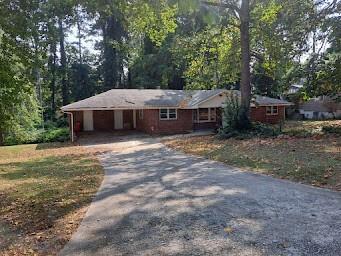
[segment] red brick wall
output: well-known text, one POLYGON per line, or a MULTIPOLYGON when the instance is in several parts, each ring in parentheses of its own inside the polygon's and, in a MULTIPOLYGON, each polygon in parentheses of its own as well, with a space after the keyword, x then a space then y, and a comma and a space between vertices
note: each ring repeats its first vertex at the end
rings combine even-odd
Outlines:
MULTIPOLYGON (((143 118, 141 121, 139 118, 138 110, 136 110, 136 130, 137 130, 151 134, 170 134, 181 133, 193 130, 193 129, 214 128, 221 122, 221 111, 217 111, 217 123, 209 123, 193 124, 192 117, 192 110, 180 109, 177 110, 177 120, 159 120, 159 109, 145 109, 143 112, 143 118)), ((278 115, 266 115, 266 107, 251 107, 251 120, 256 121, 274 124, 279 122, 285 119, 285 107, 281 106, 278 107, 278 115)), ((102 111, 93 111, 94 129, 99 131, 103 130, 105 131, 114 130, 114 111, 110 110, 104 110, 102 111)), ((133 129, 133 110, 123 110, 123 119, 124 129, 133 129)), ((83 111, 72 112, 74 117, 74 124, 79 121, 81 124, 81 130, 83 130, 83 111)))
POLYGON ((278 106, 278 115, 266 115, 266 108, 265 106, 261 106, 259 107, 253 107, 252 106, 250 116, 251 114, 251 120, 265 123, 275 124, 281 122, 279 121, 284 121, 285 117, 285 107, 283 106, 278 106))
POLYGON ((137 130, 139 130, 151 134, 172 134, 185 132, 193 130, 192 114, 192 110, 180 109, 177 110, 177 120, 159 120, 159 109, 144 109, 143 112, 143 119, 140 121, 137 110, 137 130))
POLYGON ((74 126, 75 127, 77 122, 80 122, 81 126, 82 127, 80 127, 82 131, 83 129, 83 111, 73 111, 72 114, 73 112, 74 126))
POLYGON ((193 128, 194 130, 207 129, 215 129, 219 127, 219 124, 216 122, 204 122, 200 123, 195 123, 193 124, 193 128))
POLYGON ((152 133, 152 127, 156 127, 157 123, 158 114, 158 110, 150 109, 144 109, 143 112, 143 117, 141 120, 139 116, 138 109, 136 112, 137 117, 136 120, 136 129, 147 133, 152 133))
POLYGON ((123 126, 124 128, 122 129, 128 130, 126 129, 130 130, 134 128, 133 115, 133 110, 123 110, 123 126))

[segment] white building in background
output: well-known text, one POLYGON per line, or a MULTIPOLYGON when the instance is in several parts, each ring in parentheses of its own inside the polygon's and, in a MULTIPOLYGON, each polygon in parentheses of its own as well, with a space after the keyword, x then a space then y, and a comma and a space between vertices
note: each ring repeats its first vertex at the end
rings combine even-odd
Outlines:
POLYGON ((327 96, 319 96, 321 97, 311 99, 308 101, 302 104, 300 104, 299 109, 299 113, 303 115, 307 119, 326 119, 341 118, 341 103, 338 103, 331 98, 327 96))
POLYGON ((292 84, 289 88, 287 92, 287 94, 294 94, 298 92, 303 86, 304 85, 298 84, 292 84))

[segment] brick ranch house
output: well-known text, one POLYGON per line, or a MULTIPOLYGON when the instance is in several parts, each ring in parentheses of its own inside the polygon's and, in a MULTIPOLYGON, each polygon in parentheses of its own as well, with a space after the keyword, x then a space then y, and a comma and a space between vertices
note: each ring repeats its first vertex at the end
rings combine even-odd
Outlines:
MULTIPOLYGON (((63 112, 69 114, 71 120, 70 126, 73 130, 82 131, 101 131, 124 130, 135 130, 144 132, 150 134, 171 134, 188 132, 199 129, 216 128, 222 124, 222 106, 226 101, 227 93, 237 93, 239 96, 239 91, 235 91, 219 89, 213 90, 195 90, 191 91, 181 90, 139 89, 113 89, 97 95, 65 106, 61 108, 63 112)), ((251 120, 256 121, 274 124, 284 120, 285 118, 285 107, 291 105, 289 102, 263 96, 256 96, 251 105, 251 120)))

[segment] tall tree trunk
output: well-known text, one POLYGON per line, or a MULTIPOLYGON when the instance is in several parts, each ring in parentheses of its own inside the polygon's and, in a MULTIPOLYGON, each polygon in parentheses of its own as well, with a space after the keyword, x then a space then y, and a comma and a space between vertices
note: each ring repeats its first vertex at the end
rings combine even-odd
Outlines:
POLYGON ((0 146, 3 146, 4 144, 4 136, 1 130, 0 133, 0 146))
POLYGON ((104 88, 107 89, 117 88, 122 85, 123 65, 123 56, 119 49, 115 44, 121 43, 125 35, 125 31, 123 27, 122 23, 119 18, 114 15, 110 15, 112 16, 106 18, 104 24, 102 28, 103 34, 103 47, 104 45, 103 53, 104 57, 103 66, 104 88))
POLYGON ((42 94, 41 80, 40 65, 39 40, 37 36, 34 36, 34 50, 35 48, 34 54, 35 58, 34 63, 34 75, 36 87, 36 92, 39 103, 42 110, 41 113, 41 123, 43 130, 44 128, 44 118, 42 94))
POLYGON ((80 10, 81 9, 77 8, 76 13, 77 32, 78 33, 77 38, 78 36, 78 44, 79 60, 79 64, 82 64, 82 41, 81 43, 82 37, 82 32, 81 25, 82 25, 81 23, 80 10))
POLYGON ((251 90, 251 86, 250 81, 251 83, 250 70, 250 40, 249 36, 250 14, 250 7, 249 0, 242 0, 240 12, 240 28, 241 50, 241 79, 240 83, 241 99, 241 104, 242 112, 240 117, 242 122, 243 128, 247 128, 250 124, 250 112, 251 90))
POLYGON ((56 43, 54 42, 53 41, 50 45, 50 52, 49 65, 49 69, 51 77, 50 83, 51 97, 51 112, 52 118, 53 120, 55 116, 56 106, 55 98, 56 90, 56 48, 56 43))
POLYGON ((113 18, 112 16, 108 18, 107 19, 104 26, 103 27, 103 38, 104 50, 103 55, 104 53, 103 59, 104 57, 103 66, 104 88, 105 90, 114 88, 116 84, 117 76, 117 68, 115 64, 116 60, 116 49, 113 47, 112 42, 114 38, 113 37, 113 28, 114 30, 112 23, 113 18))
POLYGON ((61 70, 61 74, 62 80, 61 78, 62 90, 62 101, 63 105, 65 105, 69 103, 67 77, 67 68, 65 46, 63 22, 61 18, 58 19, 59 31, 59 38, 60 50, 61 70))

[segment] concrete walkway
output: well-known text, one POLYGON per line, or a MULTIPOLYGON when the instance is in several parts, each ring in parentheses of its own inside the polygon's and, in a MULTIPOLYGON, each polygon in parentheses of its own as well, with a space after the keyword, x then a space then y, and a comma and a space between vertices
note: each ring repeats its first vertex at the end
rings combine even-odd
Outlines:
POLYGON ((113 143, 112 152, 101 155, 100 159, 105 169, 105 178, 96 197, 78 230, 60 255, 334 255, 341 255, 341 193, 320 189, 232 169, 221 163, 183 154, 166 148, 156 139, 147 137, 123 142, 113 143))

